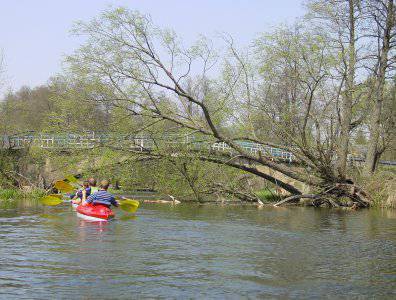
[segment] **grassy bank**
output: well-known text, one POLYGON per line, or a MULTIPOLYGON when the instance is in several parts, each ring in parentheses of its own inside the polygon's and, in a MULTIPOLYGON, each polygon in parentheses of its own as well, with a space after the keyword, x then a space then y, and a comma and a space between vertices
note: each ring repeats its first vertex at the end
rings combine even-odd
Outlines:
POLYGON ((364 178, 359 178, 368 193, 370 194, 373 200, 375 206, 382 207, 392 208, 396 208, 396 168, 383 168, 371 176, 364 178))
POLYGON ((45 191, 41 189, 35 189, 27 191, 19 189, 0 189, 0 201, 14 201, 22 199, 38 199, 43 196, 45 195, 45 191))

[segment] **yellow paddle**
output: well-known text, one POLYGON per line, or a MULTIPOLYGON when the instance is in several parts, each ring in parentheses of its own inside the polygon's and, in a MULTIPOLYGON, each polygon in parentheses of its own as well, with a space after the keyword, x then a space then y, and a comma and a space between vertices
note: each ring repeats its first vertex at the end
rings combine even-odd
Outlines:
POLYGON ((51 194, 40 199, 40 202, 44 205, 51 206, 55 206, 61 203, 63 203, 63 200, 61 198, 52 196, 51 194))
POLYGON ((75 176, 71 175, 69 175, 65 177, 66 180, 71 183, 77 183, 78 181, 78 180, 75 176))
POLYGON ((118 200, 120 209, 121 209, 129 213, 135 213, 139 206, 139 201, 130 199, 124 199, 126 198, 118 200))
POLYGON ((70 184, 60 180, 59 180, 54 183, 54 187, 59 190, 63 192, 67 193, 75 191, 76 188, 71 185, 70 184))

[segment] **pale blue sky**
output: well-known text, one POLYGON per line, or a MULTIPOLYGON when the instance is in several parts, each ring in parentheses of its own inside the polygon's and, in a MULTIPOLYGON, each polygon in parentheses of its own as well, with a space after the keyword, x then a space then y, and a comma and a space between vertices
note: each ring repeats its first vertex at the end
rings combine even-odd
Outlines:
POLYGON ((61 64, 65 54, 69 54, 82 42, 68 34, 74 20, 88 20, 110 6, 125 6, 151 15, 154 22, 158 25, 174 29, 183 39, 187 44, 193 42, 200 33, 211 37, 219 32, 229 32, 240 46, 248 45, 259 32, 268 31, 274 25, 287 22, 292 22, 303 13, 302 0, 116 0, 0 0, 0 47, 3 51, 6 65, 7 86, 16 89, 23 85, 33 86, 45 83, 49 77, 61 71, 61 64))

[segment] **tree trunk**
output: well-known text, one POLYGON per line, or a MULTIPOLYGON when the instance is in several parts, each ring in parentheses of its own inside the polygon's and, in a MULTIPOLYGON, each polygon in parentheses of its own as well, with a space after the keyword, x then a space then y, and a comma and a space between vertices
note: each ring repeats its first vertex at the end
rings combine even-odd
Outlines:
POLYGON ((350 135, 350 130, 352 118, 352 107, 354 92, 355 84, 354 86, 355 72, 356 59, 355 50, 355 19, 354 0, 349 0, 349 43, 348 56, 349 58, 347 67, 346 82, 346 89, 344 97, 342 99, 341 126, 339 150, 338 167, 338 173, 341 180, 344 180, 346 177, 347 163, 348 151, 350 135))
POLYGON ((380 136, 380 130, 382 111, 384 97, 385 77, 388 64, 388 55, 390 47, 391 32, 395 24, 395 17, 393 0, 388 0, 386 10, 387 16, 386 21, 386 25, 384 29, 383 39, 377 76, 376 93, 376 100, 371 120, 370 133, 370 137, 369 141, 365 167, 365 173, 368 175, 373 173, 376 167, 376 163, 379 159, 379 153, 378 144, 380 136))

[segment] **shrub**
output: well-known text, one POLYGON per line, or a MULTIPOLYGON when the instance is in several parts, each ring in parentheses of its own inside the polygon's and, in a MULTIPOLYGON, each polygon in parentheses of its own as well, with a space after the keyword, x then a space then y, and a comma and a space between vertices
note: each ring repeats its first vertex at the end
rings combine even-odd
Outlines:
POLYGON ((273 191, 269 189, 265 188, 265 189, 260 190, 254 193, 260 198, 260 199, 264 201, 268 201, 275 202, 280 200, 280 197, 273 191))
POLYGON ((385 207, 389 207, 396 208, 396 174, 391 170, 380 170, 373 175, 367 178, 362 179, 363 185, 367 191, 372 197, 375 205, 385 207))

